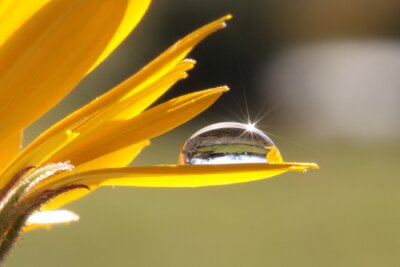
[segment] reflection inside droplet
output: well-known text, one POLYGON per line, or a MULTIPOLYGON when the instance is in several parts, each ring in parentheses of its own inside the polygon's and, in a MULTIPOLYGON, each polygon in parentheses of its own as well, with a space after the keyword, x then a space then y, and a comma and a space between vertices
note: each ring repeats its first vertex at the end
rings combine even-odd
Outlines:
POLYGON ((228 164, 251 163, 277 163, 283 161, 276 146, 270 138, 252 124, 245 124, 233 122, 223 122, 210 125, 193 134, 184 145, 179 156, 179 164, 184 165, 213 164, 228 164))

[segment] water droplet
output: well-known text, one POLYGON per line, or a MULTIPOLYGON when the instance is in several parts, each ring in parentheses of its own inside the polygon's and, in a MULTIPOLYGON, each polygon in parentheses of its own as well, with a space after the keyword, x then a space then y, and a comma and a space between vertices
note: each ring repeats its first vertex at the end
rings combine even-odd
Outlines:
POLYGON ((258 129, 252 124, 245 124, 233 122, 223 122, 210 125, 198 131, 190 137, 181 150, 179 157, 179 164, 184 165, 215 164, 228 164, 251 163, 274 163, 283 162, 278 149, 271 139, 264 133, 258 129))

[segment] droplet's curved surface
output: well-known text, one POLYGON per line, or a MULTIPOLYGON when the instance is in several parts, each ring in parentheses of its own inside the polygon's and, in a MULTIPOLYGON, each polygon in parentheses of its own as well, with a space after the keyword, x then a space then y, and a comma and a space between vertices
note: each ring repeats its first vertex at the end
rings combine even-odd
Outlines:
POLYGON ((262 163, 278 163, 282 161, 279 151, 271 139, 264 133, 250 124, 245 124, 234 122, 223 122, 210 125, 198 131, 190 137, 181 150, 179 157, 179 164, 184 165, 217 164, 262 163))

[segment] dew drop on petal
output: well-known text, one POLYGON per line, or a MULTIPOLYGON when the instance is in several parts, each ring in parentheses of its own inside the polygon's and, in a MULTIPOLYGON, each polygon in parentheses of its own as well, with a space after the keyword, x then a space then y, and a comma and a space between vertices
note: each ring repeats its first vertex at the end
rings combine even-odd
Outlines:
POLYGON ((179 156, 179 165, 223 164, 258 163, 278 163, 283 161, 278 149, 271 139, 264 133, 258 129, 252 124, 245 124, 234 122, 223 122, 210 125, 194 133, 183 146, 179 156))

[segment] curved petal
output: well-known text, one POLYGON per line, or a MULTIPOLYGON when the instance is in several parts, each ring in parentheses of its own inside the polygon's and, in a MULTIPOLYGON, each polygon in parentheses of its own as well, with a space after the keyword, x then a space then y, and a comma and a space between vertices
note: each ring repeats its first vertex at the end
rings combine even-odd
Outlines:
POLYGON ((85 163, 77 166, 76 169, 79 172, 97 169, 101 166, 104 168, 115 168, 128 166, 139 154, 144 148, 150 145, 150 141, 146 140, 139 143, 136 143, 104 155, 97 157, 92 160, 85 163))
POLYGON ((107 174, 100 178, 97 174, 86 176, 92 178, 93 176, 93 181, 89 180, 87 183, 89 186, 97 183, 103 186, 107 185, 122 186, 164 187, 196 187, 222 185, 241 183, 246 182, 269 178, 290 171, 298 171, 303 172, 310 168, 317 168, 317 165, 310 163, 283 163, 279 164, 253 164, 212 165, 200 166, 191 165, 181 166, 166 166, 152 167, 133 170, 129 170, 136 173, 123 178, 123 173, 128 171, 123 171, 113 178, 107 179, 107 174), (97 177, 97 181, 94 177, 97 177))
POLYGON ((40 166, 41 164, 49 159, 49 157, 61 148, 79 136, 79 134, 68 131, 64 131, 66 132, 61 132, 57 135, 51 136, 43 145, 41 150, 34 151, 34 153, 26 153, 22 158, 20 152, 13 161, 5 168, 1 174, 0 185, 1 190, 7 183, 11 181, 13 176, 21 170, 29 166, 40 166))
POLYGON ((228 91, 228 87, 219 87, 212 89, 204 90, 178 97, 148 110, 129 120, 110 122, 94 135, 89 136, 87 135, 72 143, 57 152, 51 159, 54 162, 61 162, 69 159, 73 165, 78 166, 97 157, 127 146, 131 144, 142 142, 144 140, 151 139, 168 131, 188 121, 206 109, 220 97, 224 92, 228 91))
POLYGON ((22 4, 18 1, 12 0, 2 0, 0 3, 0 29, 2 29, 0 32, 0 47, 9 39, 12 34, 32 17, 36 13, 47 4, 53 0, 43 0, 27 1, 22 4))
POLYGON ((27 126, 62 99, 68 92, 72 90, 91 68, 100 62, 127 35, 128 27, 132 29, 147 8, 148 1, 137 1, 119 0, 115 1, 77 0, 61 0, 48 3, 34 14, 5 41, 0 50, 0 101, 2 105, 0 109, 0 116, 2 123, 9 126, 0 128, 0 140, 12 133, 27 126), (130 5, 140 3, 140 5, 130 5))
MULTIPOLYGON (((121 149, 97 158, 81 165, 76 168, 76 171, 80 172, 98 169, 100 165, 103 168, 116 168, 128 166, 141 151, 142 149, 151 143, 147 140, 146 141, 126 147, 121 149)), ((90 190, 84 189, 76 189, 63 194, 52 199, 41 207, 41 210, 51 210, 56 209, 85 196, 95 190, 98 186, 91 186, 90 190)))
POLYGON ((318 169, 318 165, 311 163, 277 163, 275 164, 237 164, 215 165, 175 165, 161 166, 139 167, 94 170, 86 172, 69 174, 53 177, 38 186, 38 189, 45 190, 71 184, 84 184, 88 186, 129 186, 152 187, 197 187, 223 185, 241 183, 269 178, 289 171, 297 171, 304 172, 308 169, 318 169))
MULTIPOLYGON (((165 87, 150 86, 162 77, 173 72, 184 74, 184 72, 192 67, 195 61, 187 60, 183 60, 181 65, 179 63, 191 50, 196 45, 210 34, 225 27, 225 21, 232 17, 227 15, 200 28, 176 43, 148 65, 140 71, 113 89, 67 117, 53 126, 48 130, 42 134, 20 153, 17 158, 13 160, 0 182, 0 189, 6 184, 16 172, 28 165, 36 165, 44 160, 39 160, 32 155, 42 155, 51 156, 48 147, 49 140, 53 140, 62 137, 66 131, 75 128, 80 125, 85 124, 107 107, 115 106, 117 102, 129 99, 131 104, 134 96, 138 101, 133 103, 131 110, 136 110, 136 114, 140 113, 161 95, 165 87), (36 163, 31 159, 36 158, 36 163)), ((183 77, 182 75, 177 75, 176 78, 183 77)), ((133 116, 134 112, 129 115, 133 116)))
POLYGON ((22 132, 17 132, 2 142, 0 142, 0 173, 13 157, 17 155, 22 145, 22 132))
POLYGON ((151 0, 129 0, 123 17, 116 31, 112 38, 108 43, 104 50, 97 60, 93 65, 90 71, 96 67, 110 55, 126 38, 130 34, 141 19, 147 10, 150 4, 151 0))
MULTIPOLYGON (((131 97, 127 100, 123 101, 119 104, 112 105, 106 112, 103 110, 97 112, 94 116, 87 118, 82 118, 76 121, 74 126, 70 125, 70 128, 81 131, 83 135, 94 134, 89 130, 96 131, 101 131, 101 125, 107 123, 111 119, 125 113, 132 115, 149 105, 149 101, 154 101, 164 92, 170 87, 171 83, 175 83, 178 79, 186 77, 185 71, 193 67, 194 61, 190 60, 184 60, 182 64, 178 64, 171 73, 151 87, 156 90, 144 90, 149 94, 143 94, 139 93, 135 98, 131 97), (86 126, 82 130, 82 125, 86 126)), ((7 172, 2 175, 3 179, 0 180, 0 189, 11 177, 11 176, 25 166, 29 166, 33 165, 37 166, 44 162, 56 152, 55 148, 60 149, 70 142, 59 141, 65 139, 65 132, 73 133, 67 128, 59 128, 57 124, 41 135, 31 144, 22 151, 12 163, 7 172), (55 146, 54 141, 58 142, 55 146)), ((61 124, 69 118, 60 122, 61 124)), ((74 132, 75 135, 79 134, 74 132)))
POLYGON ((195 61, 186 59, 182 61, 173 68, 172 71, 153 83, 148 85, 142 90, 137 91, 129 97, 122 99, 114 104, 104 108, 93 116, 82 123, 78 124, 71 129, 82 134, 82 136, 88 135, 92 135, 99 131, 102 127, 106 127, 112 121, 121 121, 128 120, 139 114, 154 102, 178 81, 187 77, 187 71, 194 67, 195 61))
MULTIPOLYGON (((170 72, 174 72, 181 67, 176 65, 188 54, 195 45, 212 33, 220 29, 225 27, 225 21, 232 17, 227 15, 202 27, 176 43, 168 49, 157 58, 137 73, 113 89, 67 117, 53 126, 47 131, 37 138, 23 153, 30 151, 38 150, 49 137, 53 136, 72 128, 85 123, 91 118, 107 107, 113 106, 122 99, 136 96, 139 101, 133 104, 132 109, 136 109, 138 114, 146 108, 157 99, 153 96, 161 96, 164 88, 155 86, 149 86, 162 77, 170 72)), ((183 62, 195 64, 193 61, 184 60, 183 62)))

